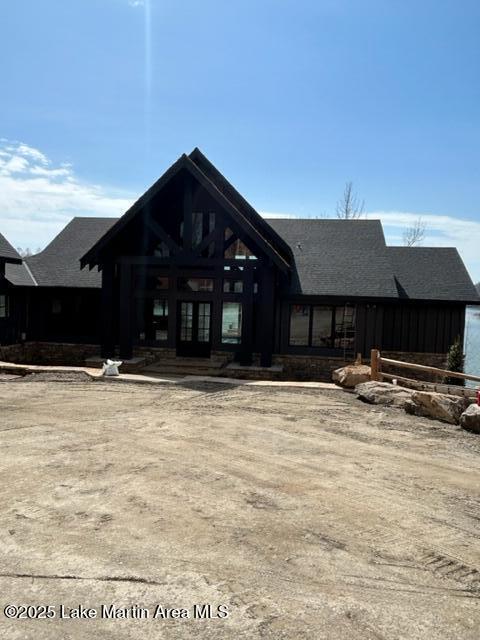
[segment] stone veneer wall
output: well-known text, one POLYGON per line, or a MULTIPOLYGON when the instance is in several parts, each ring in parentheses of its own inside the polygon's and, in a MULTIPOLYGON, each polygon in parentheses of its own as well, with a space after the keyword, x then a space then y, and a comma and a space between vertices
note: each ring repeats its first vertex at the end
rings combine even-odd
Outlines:
POLYGON ((4 346, 0 346, 0 360, 21 364, 59 365, 62 366, 84 366, 85 359, 99 354, 99 345, 58 343, 44 342, 26 342, 22 344, 4 346))

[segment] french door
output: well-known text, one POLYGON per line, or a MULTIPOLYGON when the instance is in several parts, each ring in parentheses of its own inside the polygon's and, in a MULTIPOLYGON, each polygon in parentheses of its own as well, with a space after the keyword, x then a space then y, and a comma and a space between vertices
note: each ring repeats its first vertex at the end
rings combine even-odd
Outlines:
POLYGON ((187 357, 209 357, 211 349, 211 302, 189 301, 179 301, 178 305, 177 322, 177 355, 187 357))

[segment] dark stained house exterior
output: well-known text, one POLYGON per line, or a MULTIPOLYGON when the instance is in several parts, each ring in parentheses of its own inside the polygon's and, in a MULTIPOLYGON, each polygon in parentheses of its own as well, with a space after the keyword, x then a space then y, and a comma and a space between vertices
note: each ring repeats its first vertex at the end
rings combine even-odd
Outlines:
POLYGON ((456 248, 387 247, 380 220, 263 219, 197 148, 189 155, 182 155, 152 187, 120 218, 74 218, 42 252, 23 260, 0 234, 0 345, 28 341, 98 345, 98 354, 128 359, 146 349, 158 353, 159 361, 167 351, 179 357, 204 358, 220 351, 247 367, 253 363, 267 368, 280 358, 338 358, 348 362, 361 352, 367 358, 371 348, 419 354, 445 354, 457 337, 463 339, 466 304, 480 304, 480 299, 456 248))

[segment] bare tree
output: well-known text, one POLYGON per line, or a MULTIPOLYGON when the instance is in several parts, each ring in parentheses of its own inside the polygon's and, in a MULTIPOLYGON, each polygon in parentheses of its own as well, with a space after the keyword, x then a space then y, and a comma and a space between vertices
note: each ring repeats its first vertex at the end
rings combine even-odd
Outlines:
POLYGON ((353 190, 353 183, 350 181, 345 184, 343 196, 337 203, 336 208, 336 214, 339 219, 358 219, 363 215, 365 206, 365 201, 359 199, 355 192, 353 190))
POLYGON ((17 251, 22 258, 27 257, 31 257, 29 256, 33 255, 31 249, 27 247, 28 248, 23 249, 22 247, 17 247, 17 251))
POLYGON ((414 223, 414 224, 406 229, 403 234, 403 242, 405 246, 411 247, 416 245, 421 244, 425 237, 426 229, 426 225, 420 216, 414 223))

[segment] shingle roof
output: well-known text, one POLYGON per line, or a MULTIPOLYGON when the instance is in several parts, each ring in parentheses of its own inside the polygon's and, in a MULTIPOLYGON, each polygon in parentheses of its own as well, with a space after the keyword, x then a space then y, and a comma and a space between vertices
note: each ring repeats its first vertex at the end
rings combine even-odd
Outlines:
POLYGON ((23 260, 19 254, 14 248, 0 232, 0 260, 9 261, 20 262, 23 260))
POLYGON ((8 281, 13 285, 18 286, 36 286, 36 283, 28 267, 24 261, 22 264, 6 264, 6 269, 5 276, 8 281))
POLYGON ((377 220, 303 219, 268 219, 268 222, 291 247, 294 255, 294 271, 289 293, 294 294, 332 296, 391 298, 398 298, 392 266, 388 256, 381 222, 377 220))
MULTIPOLYGON (((293 294, 324 296, 407 299, 449 301, 480 303, 480 298, 456 249, 449 248, 399 247, 386 247, 380 220, 293 219, 268 219, 268 223, 291 247, 294 259, 293 276, 288 293, 293 294)), ((26 265, 7 265, 6 276, 11 283, 20 286, 31 286, 35 284, 28 269, 39 286, 82 287, 101 287, 101 275, 95 270, 80 269, 79 258, 104 235, 118 219, 114 218, 82 218, 73 219, 41 253, 26 259, 26 265)))
POLYGON ((97 240, 103 236, 118 219, 114 218, 92 218, 76 217, 62 230, 42 252, 26 259, 27 264, 39 286, 60 287, 101 287, 101 274, 96 270, 80 269, 80 259, 97 240))
POLYGON ((480 303, 480 298, 475 287, 456 248, 406 247, 388 247, 388 251, 395 274, 399 296, 403 298, 444 301, 455 301, 480 303))

